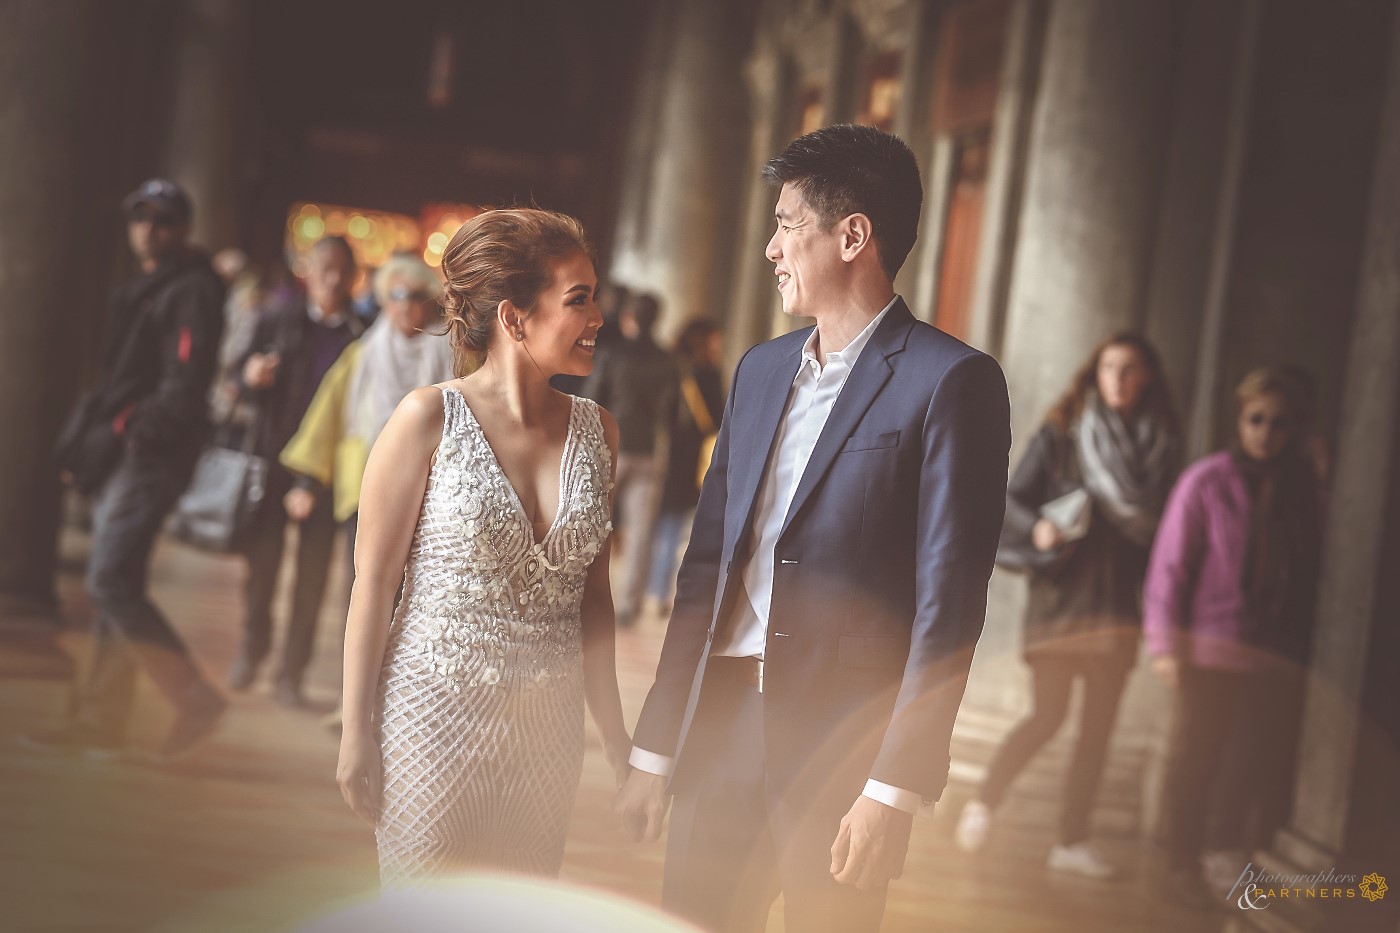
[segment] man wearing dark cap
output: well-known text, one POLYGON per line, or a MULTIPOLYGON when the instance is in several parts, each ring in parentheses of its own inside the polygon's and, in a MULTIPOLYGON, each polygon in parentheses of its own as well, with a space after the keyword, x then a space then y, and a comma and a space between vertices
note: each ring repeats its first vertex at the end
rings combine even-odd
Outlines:
POLYGON ((123 750, 138 668, 144 670, 176 710, 175 722, 157 755, 170 758, 188 750, 215 727, 227 704, 195 665, 184 643, 147 594, 148 562, 163 521, 189 480, 207 430, 206 397, 216 367, 225 288, 206 255, 188 244, 192 208, 187 194, 170 180, 152 179, 125 198, 129 245, 140 267, 137 276, 114 292, 107 331, 109 343, 99 383, 83 396, 60 437, 57 453, 64 482, 95 497, 90 557, 85 583, 95 609, 93 662, 86 678, 76 687, 73 719, 63 728, 24 737, 29 747, 110 759, 123 750))

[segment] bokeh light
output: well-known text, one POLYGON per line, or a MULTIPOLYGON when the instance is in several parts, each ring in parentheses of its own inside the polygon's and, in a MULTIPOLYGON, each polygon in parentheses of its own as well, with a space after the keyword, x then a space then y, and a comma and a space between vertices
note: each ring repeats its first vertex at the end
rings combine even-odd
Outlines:
POLYGON ((693 933, 697 929, 658 910, 608 893, 549 880, 494 874, 475 874, 434 882, 412 891, 386 892, 380 899, 344 909, 300 927, 300 933, 373 933, 390 930, 409 930, 420 933, 457 933, 462 930, 555 931, 562 933, 625 933, 629 931, 654 931, 658 933, 693 933))
POLYGON ((350 244, 362 270, 372 270, 388 259, 393 253, 403 251, 420 252, 425 262, 437 269, 441 264, 442 255, 451 237, 461 225, 485 208, 460 204, 431 204, 424 207, 418 218, 402 214, 348 206, 300 202, 293 205, 288 214, 285 250, 289 266, 299 275, 304 274, 306 252, 321 238, 328 235, 343 235, 350 244))
POLYGON ((418 221, 408 215, 343 206, 308 203, 293 204, 288 216, 285 249, 288 265, 300 276, 304 273, 306 255, 315 242, 327 235, 342 235, 348 241, 362 270, 377 268, 395 251, 417 248, 422 235, 418 221))

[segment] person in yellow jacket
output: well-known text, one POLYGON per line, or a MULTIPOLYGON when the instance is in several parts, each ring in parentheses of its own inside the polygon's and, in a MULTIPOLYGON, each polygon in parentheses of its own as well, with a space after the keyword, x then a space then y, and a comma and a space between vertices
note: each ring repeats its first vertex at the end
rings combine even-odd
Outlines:
POLYGON ((442 291, 439 275, 415 255, 395 254, 377 272, 373 288, 382 312, 359 340, 347 346, 322 380, 297 431, 279 455, 280 463, 297 476, 292 489, 284 496, 284 507, 291 520, 301 522, 311 515, 318 497, 330 495, 334 518, 346 528, 348 551, 352 556, 362 478, 371 447, 399 401, 414 389, 454 378, 452 349, 440 326, 441 312, 436 302, 442 291))

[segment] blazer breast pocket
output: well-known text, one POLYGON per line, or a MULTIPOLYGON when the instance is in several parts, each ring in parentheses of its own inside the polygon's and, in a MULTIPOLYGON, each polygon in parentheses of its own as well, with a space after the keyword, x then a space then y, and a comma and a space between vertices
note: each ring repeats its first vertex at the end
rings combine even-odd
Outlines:
POLYGON ((842 447, 842 453, 850 452, 894 448, 899 445, 900 432, 896 430, 886 433, 851 436, 842 447))
POLYGON ((839 637, 838 654, 840 664, 845 667, 856 668, 901 668, 907 663, 909 640, 899 635, 866 635, 844 634, 839 637))

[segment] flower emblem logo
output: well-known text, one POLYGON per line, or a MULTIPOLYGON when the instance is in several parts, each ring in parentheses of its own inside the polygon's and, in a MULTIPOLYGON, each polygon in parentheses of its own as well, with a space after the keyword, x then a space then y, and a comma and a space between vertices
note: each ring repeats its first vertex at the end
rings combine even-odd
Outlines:
POLYGON ((1375 872, 1365 875, 1358 887, 1362 896, 1373 903, 1383 898, 1388 889, 1385 878, 1375 872))

